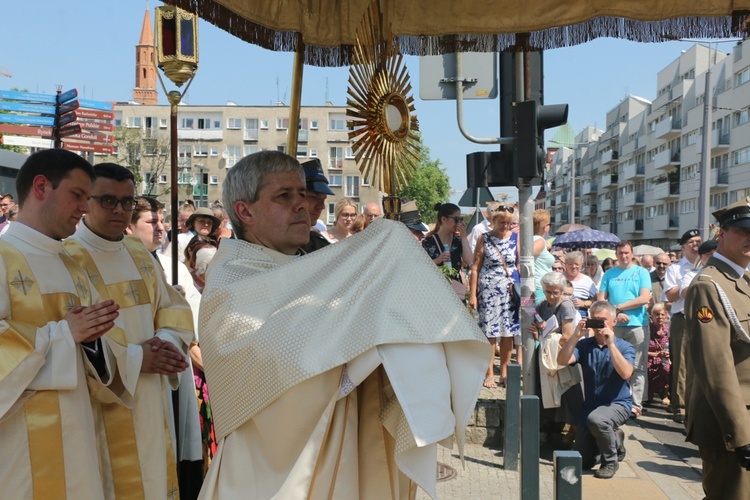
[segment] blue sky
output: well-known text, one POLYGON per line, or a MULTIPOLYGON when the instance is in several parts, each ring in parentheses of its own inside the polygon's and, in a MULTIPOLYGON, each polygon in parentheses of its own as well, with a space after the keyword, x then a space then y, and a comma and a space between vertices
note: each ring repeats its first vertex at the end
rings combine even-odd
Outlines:
MULTIPOLYGON (((34 92, 54 93, 57 83, 65 90, 76 87, 85 98, 110 101, 124 101, 132 98, 135 50, 147 4, 141 1, 83 0, 26 0, 22 2, 6 1, 0 19, 0 67, 12 74, 12 78, 0 77, 0 89, 24 88, 34 92)), ((583 45, 547 51, 545 55, 545 100, 547 104, 566 103, 570 105, 569 121, 576 133, 589 124, 604 129, 606 112, 630 94, 653 100, 656 92, 656 73, 692 45, 685 42, 643 44, 612 39, 600 39, 583 45)), ((200 64, 198 73, 185 100, 190 104, 219 105, 231 100, 241 105, 266 105, 282 100, 288 103, 291 86, 292 54, 267 51, 243 42, 210 24, 201 21, 199 36, 200 64)), ((465 158, 467 153, 498 148, 474 144, 462 137, 456 126, 455 101, 422 101, 419 97, 419 62, 417 57, 406 57, 406 64, 412 78, 418 116, 424 140, 433 159, 439 159, 448 172, 453 189, 463 189, 466 183, 465 158)), ((322 105, 327 98, 336 105, 345 105, 348 68, 321 68, 305 66, 302 105, 322 105)), ((499 132, 499 104, 497 100, 466 102, 465 127, 475 136, 497 136, 499 132)), ((152 1, 147 6, 162 5, 152 1)), ((160 103, 167 103, 161 94, 160 103)))

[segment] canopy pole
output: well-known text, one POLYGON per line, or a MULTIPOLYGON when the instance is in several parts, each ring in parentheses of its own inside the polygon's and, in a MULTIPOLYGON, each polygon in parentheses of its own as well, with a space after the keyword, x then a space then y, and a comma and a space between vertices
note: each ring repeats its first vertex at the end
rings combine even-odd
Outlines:
POLYGON ((293 63, 292 86, 289 115, 288 138, 287 154, 296 158, 300 124, 299 125, 304 61, 305 45, 302 37, 302 33, 297 33, 297 44, 293 63))

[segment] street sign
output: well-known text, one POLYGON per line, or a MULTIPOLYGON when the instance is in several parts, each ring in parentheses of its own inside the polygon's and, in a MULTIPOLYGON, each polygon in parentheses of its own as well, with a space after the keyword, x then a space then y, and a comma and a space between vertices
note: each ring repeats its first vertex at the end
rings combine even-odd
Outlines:
MULTIPOLYGON (((82 129, 96 131, 114 131, 115 128, 113 124, 110 123, 81 120, 79 118, 76 122, 82 129)), ((77 113, 82 110, 78 110, 77 113)))
POLYGON ((78 100, 73 100, 60 105, 58 109, 58 113, 62 115, 63 114, 78 109, 80 104, 78 100))
POLYGON ((41 126, 54 126, 55 118, 53 117, 32 116, 22 115, 0 114, 0 123, 23 124, 41 126))
POLYGON ((78 119, 83 118, 105 120, 114 120, 114 112, 97 111, 88 109, 80 109, 84 107, 83 100, 79 100, 80 104, 80 108, 75 111, 75 114, 78 119))
POLYGON ((37 93, 22 92, 12 91, 0 90, 0 99, 18 101, 35 102, 52 104, 56 104, 56 95, 37 93))
POLYGON ((108 102, 98 101, 86 99, 79 99, 80 107, 90 109, 105 111, 113 111, 113 104, 108 102))
POLYGON ((52 128, 48 127, 40 127, 17 125, 0 125, 0 134, 24 135, 31 136, 45 137, 47 138, 52 137, 52 128))
POLYGON ((71 142, 67 142, 67 141, 62 144, 64 149, 72 151, 87 152, 107 154, 114 154, 114 146, 71 142))
POLYGON ((74 112, 70 112, 60 116, 57 120, 57 127, 61 127, 72 122, 76 121, 77 116, 75 110, 74 112))
POLYGON ((60 94, 59 97, 59 103, 66 103, 66 102, 76 98, 78 95, 78 91, 74 88, 60 94))
POLYGON ((80 124, 76 123, 72 123, 63 127, 58 130, 58 136, 61 138, 74 135, 74 134, 78 134, 81 132, 81 128, 80 124))
POLYGON ((55 107, 37 104, 10 102, 6 102, 0 101, 0 110, 19 112, 34 113, 51 115, 55 115, 55 107))
POLYGON ((53 147, 53 140, 35 137, 10 136, 5 135, 0 138, 3 144, 7 145, 40 148, 46 148, 48 149, 53 147))
POLYGON ((68 139, 72 139, 90 141, 109 143, 114 143, 114 137, 109 135, 86 132, 74 134, 66 136, 68 139))

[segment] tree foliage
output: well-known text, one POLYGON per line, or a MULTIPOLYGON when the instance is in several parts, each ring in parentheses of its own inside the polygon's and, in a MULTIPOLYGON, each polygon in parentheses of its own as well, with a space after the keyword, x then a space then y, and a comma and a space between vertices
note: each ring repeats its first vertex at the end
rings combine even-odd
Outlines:
POLYGON ((450 187, 449 178, 444 168, 442 168, 440 160, 431 160, 429 149, 422 145, 422 157, 417 170, 409 180, 409 185, 397 195, 415 200, 418 206, 421 219, 427 224, 435 222, 436 214, 434 207, 437 203, 443 203, 449 201, 450 187))
POLYGON ((170 191, 169 184, 159 185, 158 180, 160 175, 169 173, 171 164, 170 155, 170 139, 168 135, 152 129, 146 129, 120 126, 115 129, 114 135, 116 149, 114 155, 103 157, 102 162, 114 162, 124 166, 133 172, 136 180, 136 189, 141 193, 156 197, 166 194, 170 191), (142 185, 144 190, 139 190, 142 185))

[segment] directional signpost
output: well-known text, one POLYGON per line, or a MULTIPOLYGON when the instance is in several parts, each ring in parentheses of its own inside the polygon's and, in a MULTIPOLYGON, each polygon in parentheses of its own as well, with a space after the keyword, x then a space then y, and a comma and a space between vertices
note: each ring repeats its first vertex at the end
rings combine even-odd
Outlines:
POLYGON ((110 154, 114 152, 114 137, 106 133, 114 131, 114 118, 113 105, 108 102, 79 98, 77 88, 55 94, 46 94, 0 90, 0 116, 0 133, 4 144, 39 148, 60 147, 73 151, 93 153, 110 154))

